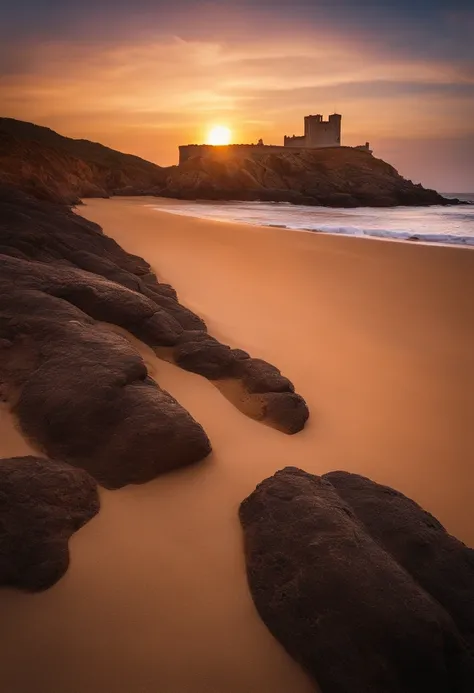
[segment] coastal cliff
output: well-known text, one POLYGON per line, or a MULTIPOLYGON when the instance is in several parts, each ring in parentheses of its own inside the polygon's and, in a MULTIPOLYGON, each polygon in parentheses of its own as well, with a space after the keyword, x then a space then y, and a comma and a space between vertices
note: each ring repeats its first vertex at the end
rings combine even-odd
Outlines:
POLYGON ((114 195, 132 195, 144 191, 149 193, 160 189, 165 182, 164 169, 138 157, 122 153, 93 142, 64 137, 47 128, 8 118, 0 118, 0 183, 14 187, 41 200, 70 204, 74 204, 84 197, 108 197, 114 195))
POLYGON ((233 154, 225 146, 205 155, 193 158, 169 171, 166 188, 160 193, 165 196, 186 199, 255 200, 291 202, 297 204, 343 207, 373 206, 386 207, 401 205, 440 205, 453 203, 434 191, 426 189, 405 179, 389 164, 372 156, 369 152, 348 147, 300 150, 275 153, 233 154))
POLYGON ((0 183, 11 185, 42 200, 74 204, 87 197, 107 197, 115 195, 153 195, 181 199, 281 201, 299 204, 339 207, 417 205, 444 205, 457 203, 404 178, 390 165, 365 151, 348 147, 278 152, 237 153, 230 148, 219 147, 203 156, 192 157, 179 166, 163 168, 135 156, 121 153, 96 143, 64 137, 49 129, 3 117, 0 121, 0 183))

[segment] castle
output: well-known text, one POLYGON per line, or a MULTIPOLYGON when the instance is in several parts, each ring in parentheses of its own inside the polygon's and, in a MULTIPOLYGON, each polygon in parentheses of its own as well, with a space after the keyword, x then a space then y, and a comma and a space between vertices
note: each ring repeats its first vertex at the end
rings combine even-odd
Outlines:
MULTIPOLYGON (((342 115, 334 113, 325 122, 322 115, 309 115, 304 118, 304 136, 284 136, 284 146, 276 145, 264 145, 263 140, 259 140, 258 144, 243 144, 221 145, 216 147, 220 149, 224 148, 236 153, 246 154, 251 153, 279 153, 292 148, 297 150, 341 147, 341 129, 342 115)), ((199 145, 193 144, 179 146, 179 161, 180 165, 193 156, 202 156, 216 149, 215 145, 199 145)), ((371 152, 368 141, 364 144, 353 148, 371 152)))
POLYGON ((309 115, 304 118, 304 136, 284 136, 284 147, 311 148, 318 148, 340 146, 341 142, 341 126, 342 116, 339 114, 331 114, 326 122, 321 114, 316 115, 309 115))

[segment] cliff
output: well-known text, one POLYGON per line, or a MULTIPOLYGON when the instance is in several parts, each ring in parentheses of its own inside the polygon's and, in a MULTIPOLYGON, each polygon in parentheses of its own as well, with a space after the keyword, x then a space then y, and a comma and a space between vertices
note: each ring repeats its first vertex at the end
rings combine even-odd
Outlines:
POLYGON ((138 157, 118 152, 97 143, 64 137, 47 128, 12 119, 0 118, 0 183, 10 185, 43 200, 71 204, 78 202, 82 197, 106 197, 113 195, 153 194, 164 185, 164 169, 138 157))
POLYGON ((338 207, 453 204, 452 200, 445 199, 435 191, 426 189, 405 179, 389 164, 365 151, 346 147, 311 150, 289 151, 275 153, 235 154, 222 147, 205 156, 190 159, 178 167, 169 170, 166 186, 161 195, 186 199, 215 199, 284 201, 292 203, 338 207))
POLYGON ((42 200, 72 204, 84 197, 107 197, 113 195, 155 195, 183 199, 287 201, 291 203, 339 207, 455 204, 456 200, 447 200, 432 190, 428 190, 405 179, 390 165, 365 151, 344 147, 329 149, 249 153, 225 147, 216 148, 205 155, 193 157, 178 166, 163 168, 135 156, 121 153, 96 143, 64 137, 49 129, 3 117, 0 121, 0 183, 11 185, 42 200))

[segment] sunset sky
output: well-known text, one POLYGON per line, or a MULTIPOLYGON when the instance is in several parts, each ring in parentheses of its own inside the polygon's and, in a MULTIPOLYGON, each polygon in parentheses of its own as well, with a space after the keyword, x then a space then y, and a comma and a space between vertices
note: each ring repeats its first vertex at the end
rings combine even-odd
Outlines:
POLYGON ((211 125, 223 125, 232 129, 234 142, 256 142, 261 136, 266 143, 282 144, 284 134, 302 134, 304 114, 340 112, 343 116, 343 144, 354 145, 370 141, 376 155, 389 161, 405 176, 441 191, 474 191, 474 11, 467 1, 397 0, 354 2, 350 0, 221 0, 214 2, 143 0, 84 0, 72 3, 67 0, 0 0, 0 114, 46 125, 65 135, 92 139, 165 165, 177 163, 177 145, 203 141, 211 125))

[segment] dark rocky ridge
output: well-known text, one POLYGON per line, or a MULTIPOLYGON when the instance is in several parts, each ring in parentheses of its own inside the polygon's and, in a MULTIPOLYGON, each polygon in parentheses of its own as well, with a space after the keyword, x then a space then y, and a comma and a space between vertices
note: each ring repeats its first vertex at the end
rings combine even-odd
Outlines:
POLYGON ((473 623, 471 606, 474 601, 474 584, 472 580, 472 552, 444 532, 442 527, 408 499, 368 480, 341 472, 329 474, 323 478, 289 467, 262 482, 241 505, 240 516, 244 534, 248 581, 257 610, 269 629, 291 655, 306 668, 325 693, 351 693, 358 691, 366 693, 466 693, 474 689, 474 660, 472 652, 461 634, 472 634, 473 623), (467 605, 466 614, 461 614, 463 604, 467 605), (350 496, 351 506, 344 501, 350 496), (455 593, 460 584, 463 591, 455 593))
POLYGON ((96 515, 100 506, 96 483, 87 473, 60 462, 30 456, 0 460, 0 586, 17 588, 28 591, 39 591, 47 589, 57 582, 66 572, 69 564, 68 540, 70 536, 96 515))
POLYGON ((156 165, 134 156, 121 153, 96 143, 63 137, 49 129, 20 121, 0 118, 0 183, 11 185, 42 200, 72 204, 78 203, 82 197, 108 197, 115 194, 136 194, 142 192, 153 194, 163 186, 165 178, 164 169, 156 165))
POLYGON ((457 200, 447 199, 432 190, 428 190, 405 179, 390 165, 364 151, 348 147, 276 153, 256 152, 251 155, 240 154, 225 147, 219 147, 210 155, 192 158, 181 165, 163 168, 134 156, 121 153, 96 143, 64 137, 47 128, 11 119, 0 118, 0 182, 12 185, 40 199, 72 204, 82 197, 106 197, 112 195, 156 195, 184 199, 285 201, 293 203, 337 207, 458 204, 457 200))
POLYGON ((96 225, 81 218, 65 207, 40 201, 12 189, 0 187, 0 389, 16 415, 25 434, 49 456, 84 468, 109 489, 150 480, 160 473, 202 460, 210 453, 210 443, 201 426, 174 399, 149 377, 144 362, 128 340, 96 322, 107 322, 125 329, 155 349, 166 348, 177 365, 213 380, 237 380, 260 400, 261 418, 290 434, 302 429, 309 414, 303 399, 294 393, 292 384, 273 366, 220 343, 207 333, 204 321, 180 304, 172 287, 159 282, 146 261, 125 252, 96 225))

